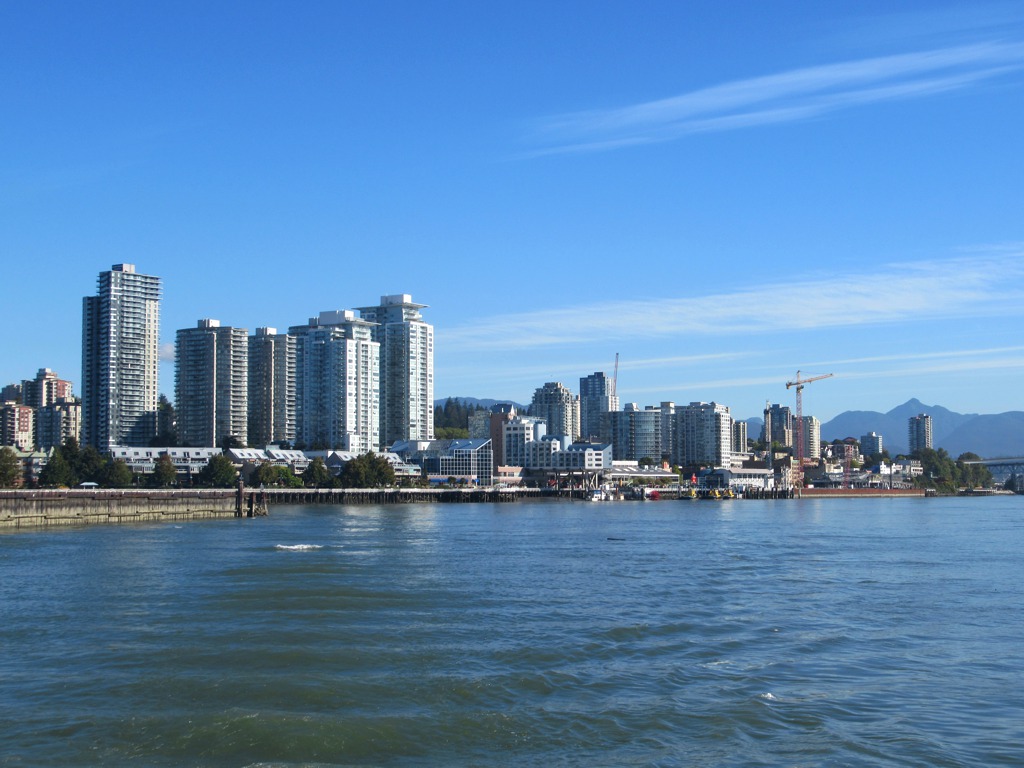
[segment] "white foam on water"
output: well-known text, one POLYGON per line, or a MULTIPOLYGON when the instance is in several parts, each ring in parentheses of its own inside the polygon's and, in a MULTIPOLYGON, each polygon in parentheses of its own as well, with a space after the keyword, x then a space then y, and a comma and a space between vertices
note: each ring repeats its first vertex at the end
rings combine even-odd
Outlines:
POLYGON ((774 701, 778 699, 770 692, 759 694, 759 698, 769 701, 774 701))
POLYGON ((293 545, 277 544, 274 549, 285 551, 306 551, 322 549, 323 545, 307 544, 297 544, 293 545))

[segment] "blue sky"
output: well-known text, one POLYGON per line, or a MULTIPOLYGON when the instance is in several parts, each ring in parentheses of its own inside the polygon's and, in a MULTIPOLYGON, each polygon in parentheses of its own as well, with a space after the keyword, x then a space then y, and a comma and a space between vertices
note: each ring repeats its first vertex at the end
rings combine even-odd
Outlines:
MULTIPOLYGON (((161 340, 207 316, 245 328, 299 324, 320 311, 371 305, 383 294, 412 293, 436 328, 436 394, 527 400, 544 381, 560 380, 576 392, 580 376, 612 369, 617 352, 622 402, 716 400, 742 418, 761 414, 765 401, 793 403, 784 383, 796 375, 836 374, 805 391, 805 411, 826 420, 847 409, 888 410, 912 397, 967 413, 1024 410, 1024 3, 882 2, 274 2, 42 2, 0 4, 0 307, 6 332, 0 342, 0 383, 18 381, 47 366, 79 385, 81 297, 94 292, 97 273, 123 261, 164 279, 161 340)), ((163 364, 160 389, 173 397, 173 364, 163 364)))

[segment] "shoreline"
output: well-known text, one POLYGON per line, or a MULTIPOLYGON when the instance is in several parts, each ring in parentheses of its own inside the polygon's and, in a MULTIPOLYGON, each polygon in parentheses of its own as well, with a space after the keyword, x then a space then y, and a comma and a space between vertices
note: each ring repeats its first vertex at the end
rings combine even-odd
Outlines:
MULTIPOLYGON (((0 490, 0 531, 22 529, 150 522, 178 522, 194 520, 266 516, 272 505, 293 504, 318 504, 341 505, 431 503, 510 503, 525 499, 589 500, 589 492, 580 490, 558 490, 531 488, 394 488, 372 489, 265 489, 240 487, 236 489, 150 489, 136 490, 100 489, 0 490)), ((854 489, 808 488, 801 491, 794 499, 853 498, 936 498, 936 494, 920 489, 854 489)), ((984 490, 958 494, 982 497, 1007 495, 998 491, 984 490)), ((684 501, 665 493, 657 503, 684 501)), ((742 502, 741 498, 721 501, 742 502)))

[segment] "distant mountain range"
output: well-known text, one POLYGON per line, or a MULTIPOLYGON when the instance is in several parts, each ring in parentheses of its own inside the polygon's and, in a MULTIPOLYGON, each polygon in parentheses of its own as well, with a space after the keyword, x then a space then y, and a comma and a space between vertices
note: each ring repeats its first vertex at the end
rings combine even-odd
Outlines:
MULTIPOLYGON (((960 414, 937 405, 928 406, 915 398, 885 413, 870 411, 845 411, 821 426, 821 439, 827 441, 852 437, 858 439, 873 431, 882 436, 883 446, 893 456, 908 451, 908 418, 922 413, 930 415, 932 422, 934 448, 943 448, 954 458, 969 451, 986 458, 1024 456, 1024 411, 1012 411, 999 414, 960 414)), ((760 418, 747 419, 750 437, 759 437, 763 422, 760 418)))

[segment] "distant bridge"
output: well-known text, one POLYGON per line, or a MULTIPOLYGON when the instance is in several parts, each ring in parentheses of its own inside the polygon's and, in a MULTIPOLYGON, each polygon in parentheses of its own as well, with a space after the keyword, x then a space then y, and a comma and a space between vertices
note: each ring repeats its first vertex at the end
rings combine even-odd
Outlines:
POLYGON ((989 469, 993 476, 994 481, 1001 484, 1006 482, 1013 475, 1019 476, 1024 475, 1024 457, 1017 458, 1001 458, 963 461, 964 465, 981 465, 985 466, 989 469))

